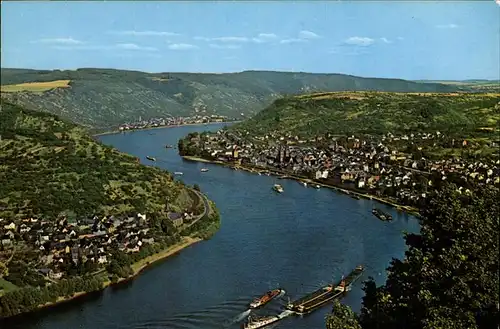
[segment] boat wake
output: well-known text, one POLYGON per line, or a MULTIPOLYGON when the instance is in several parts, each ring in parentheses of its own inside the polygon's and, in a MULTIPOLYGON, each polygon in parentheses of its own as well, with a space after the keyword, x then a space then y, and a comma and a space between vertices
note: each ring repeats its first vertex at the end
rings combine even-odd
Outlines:
POLYGON ((247 310, 239 314, 232 319, 230 323, 231 324, 237 323, 248 317, 252 310, 251 309, 247 309, 247 310))
POLYGON ((291 315, 295 313, 296 312, 294 312, 290 310, 286 310, 284 311, 277 316, 281 319, 282 319, 291 315))
MULTIPOLYGON (((241 310, 243 305, 247 305, 248 297, 244 296, 244 297, 233 300, 226 301, 206 308, 187 313, 177 313, 166 317, 160 316, 155 319, 151 319, 147 321, 142 321, 138 323, 132 323, 126 328, 143 329, 161 328, 182 329, 192 329, 197 328, 212 329, 221 328, 221 323, 227 321, 232 315, 241 310)), ((232 322, 223 327, 231 327, 236 322, 232 322)))

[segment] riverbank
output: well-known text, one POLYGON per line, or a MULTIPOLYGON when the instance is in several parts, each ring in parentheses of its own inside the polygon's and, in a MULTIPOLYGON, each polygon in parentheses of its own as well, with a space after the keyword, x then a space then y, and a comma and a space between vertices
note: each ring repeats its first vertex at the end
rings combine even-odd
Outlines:
POLYGON ((241 170, 253 173, 259 173, 268 172, 273 175, 301 182, 305 182, 309 184, 313 184, 317 185, 338 191, 347 195, 354 195, 368 199, 377 201, 393 207, 398 210, 419 216, 418 209, 410 206, 401 205, 381 197, 365 193, 361 193, 337 186, 331 184, 327 184, 316 181, 309 178, 308 177, 293 175, 289 173, 271 169, 244 165, 239 165, 216 160, 209 160, 194 156, 182 156, 182 158, 189 161, 193 161, 216 164, 232 168, 237 170, 241 170))
POLYGON ((164 128, 172 128, 186 126, 196 126, 211 125, 218 124, 237 123, 242 121, 225 121, 224 122, 220 122, 198 123, 191 123, 179 125, 168 125, 152 127, 142 128, 138 129, 120 130, 115 130, 94 134, 91 135, 95 137, 96 137, 100 136, 118 134, 119 133, 126 132, 139 131, 148 130, 152 130, 164 128))
MULTIPOLYGON (((59 297, 56 301, 40 305, 32 311, 36 311, 52 307, 75 300, 79 298, 95 292, 102 291, 108 287, 120 284, 134 279, 151 265, 167 258, 196 243, 204 240, 200 238, 188 236, 183 238, 179 243, 175 244, 164 250, 156 254, 147 257, 131 265, 133 272, 133 274, 127 278, 121 278, 115 282, 111 282, 109 279, 103 282, 101 289, 90 292, 77 292, 70 297, 59 297)), ((21 313, 14 316, 21 315, 27 313, 21 313)))

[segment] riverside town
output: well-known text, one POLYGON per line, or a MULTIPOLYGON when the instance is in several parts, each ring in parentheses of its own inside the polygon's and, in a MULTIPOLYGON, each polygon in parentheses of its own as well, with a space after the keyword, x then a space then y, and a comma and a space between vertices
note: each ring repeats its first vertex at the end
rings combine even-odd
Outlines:
POLYGON ((218 115, 214 115, 206 116, 197 115, 190 117, 180 117, 176 118, 172 117, 162 118, 152 118, 145 120, 139 119, 137 122, 127 123, 119 126, 119 130, 122 131, 144 129, 159 127, 176 126, 197 124, 201 124, 216 123, 237 121, 237 119, 229 118, 225 116, 218 115))
POLYGON ((500 0, 490 1, 348 1, 153 1, 3 1, 1 6, 0 157, 0 329, 222 329, 499 329, 500 303, 500 60, 500 0))
MULTIPOLYGON (((457 184, 459 193, 470 193, 471 183, 500 186, 500 161, 497 155, 479 159, 455 156, 446 158, 429 157, 423 156, 429 147, 454 148, 464 154, 480 147, 464 139, 453 139, 437 131, 433 133, 415 133, 397 136, 389 133, 380 137, 370 136, 348 136, 340 137, 329 134, 310 138, 272 133, 264 136, 248 137, 247 132, 219 130, 215 133, 192 133, 179 142, 179 150, 182 155, 190 157, 198 157, 231 165, 235 168, 243 167, 258 172, 272 171, 281 175, 289 175, 302 180, 322 183, 358 193, 381 197, 392 203, 413 207, 419 206, 427 196, 429 191, 439 186, 445 181, 457 184)), ((499 148, 500 141, 493 141, 486 147, 499 148)))

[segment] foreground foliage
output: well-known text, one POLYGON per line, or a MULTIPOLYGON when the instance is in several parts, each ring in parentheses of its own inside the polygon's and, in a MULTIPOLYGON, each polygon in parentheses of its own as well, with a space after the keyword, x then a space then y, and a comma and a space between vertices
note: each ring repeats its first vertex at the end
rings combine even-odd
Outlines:
MULTIPOLYGON (((498 271, 499 235, 499 190, 491 186, 477 190, 471 196, 465 196, 457 192, 456 186, 449 184, 439 191, 422 210, 421 234, 408 234, 405 239, 409 248, 403 261, 394 259, 388 269, 388 279, 384 285, 377 287, 372 279, 365 283, 365 295, 359 323, 363 329, 380 328, 430 329, 445 328, 494 328, 498 325, 499 275, 498 271)), ((356 318, 352 313, 347 316, 337 309, 327 320, 327 329, 348 328, 356 318)))

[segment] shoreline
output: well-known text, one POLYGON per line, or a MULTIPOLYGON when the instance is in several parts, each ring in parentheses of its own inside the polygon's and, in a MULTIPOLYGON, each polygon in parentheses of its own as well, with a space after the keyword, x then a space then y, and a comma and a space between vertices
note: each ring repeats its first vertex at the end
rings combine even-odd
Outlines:
POLYGON ((377 201, 390 206, 397 210, 404 211, 410 214, 418 216, 418 209, 410 206, 401 205, 380 197, 374 195, 361 193, 333 185, 322 183, 309 178, 294 175, 287 173, 281 173, 275 170, 265 168, 261 168, 234 164, 217 160, 209 160, 195 156, 181 156, 184 160, 216 164, 252 173, 268 172, 275 176, 286 176, 282 179, 291 179, 300 182, 305 182, 314 184, 341 192, 348 196, 355 195, 363 198, 377 201))
POLYGON ((59 297, 56 301, 40 305, 35 309, 31 311, 14 315, 11 318, 24 315, 52 307, 69 302, 90 294, 103 291, 107 288, 113 286, 129 281, 133 280, 151 265, 174 255, 182 250, 203 240, 204 239, 187 236, 183 238, 179 243, 175 244, 164 250, 143 259, 130 265, 134 273, 127 278, 120 278, 117 282, 113 283, 108 279, 102 285, 101 289, 90 292, 76 292, 72 297, 59 297))
POLYGON ((127 132, 137 131, 150 130, 165 128, 173 128, 187 126, 193 126, 212 125, 216 124, 233 123, 237 123, 242 121, 240 120, 238 121, 227 121, 219 122, 197 123, 192 123, 176 125, 168 125, 152 127, 142 128, 138 129, 120 130, 115 130, 103 132, 102 133, 92 134, 92 136, 96 137, 100 136, 118 134, 118 133, 127 132))

